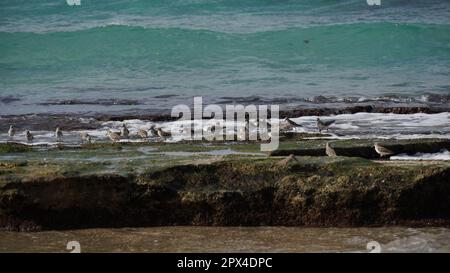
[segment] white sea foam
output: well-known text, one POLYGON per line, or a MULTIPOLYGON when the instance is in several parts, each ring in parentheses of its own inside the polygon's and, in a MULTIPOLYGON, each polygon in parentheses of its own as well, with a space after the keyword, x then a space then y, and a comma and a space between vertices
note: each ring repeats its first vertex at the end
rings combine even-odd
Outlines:
POLYGON ((409 233, 412 233, 408 236, 404 236, 382 245, 382 252, 397 252, 395 253, 404 252, 408 253, 412 252, 421 253, 446 252, 450 251, 449 250, 448 241, 448 236, 445 235, 446 229, 441 229, 433 230, 433 232, 423 232, 419 230, 409 229, 409 233))
MULTIPOLYGON (((450 112, 442 112, 444 113, 432 114, 419 113, 413 114, 399 114, 367 113, 345 114, 320 118, 324 120, 336 120, 329 128, 328 133, 332 134, 334 138, 342 139, 355 138, 391 138, 395 139, 424 138, 450 138, 450 112)), ((297 123, 302 124, 302 132, 317 132, 316 122, 317 116, 303 116, 305 117, 293 118, 292 120, 297 123)))
MULTIPOLYGON (((325 135, 317 137, 312 137, 309 139, 316 139, 320 138, 329 139, 422 139, 427 138, 446 139, 450 139, 450 112, 444 112, 436 114, 426 114, 422 113, 412 114, 398 114, 366 113, 346 114, 323 117, 319 117, 323 120, 335 120, 325 135)), ((98 129, 90 130, 63 131, 63 138, 64 144, 81 144, 80 132, 85 132, 91 135, 93 142, 102 141, 109 141, 106 132, 110 130, 119 132, 125 123, 130 132, 130 137, 127 139, 122 139, 121 142, 134 142, 157 141, 176 142, 182 139, 178 132, 190 125, 196 126, 200 126, 200 121, 186 121, 154 122, 145 120, 133 119, 132 120, 103 122, 98 129), (178 133, 172 137, 163 139, 149 134, 149 139, 142 139, 137 136, 138 129, 149 130, 151 126, 161 127, 165 131, 178 133)), ((317 116, 305 116, 291 119, 302 126, 291 129, 293 132, 302 133, 318 133, 316 122, 317 116)), ((56 145, 56 141, 54 131, 32 131, 34 138, 33 145, 37 143, 51 145, 56 145)), ((202 128, 204 132, 208 130, 220 121, 212 119, 203 121, 202 128)), ((223 122, 224 131, 227 135, 236 133, 234 128, 232 122, 223 122)), ((14 142, 27 143, 25 133, 18 131, 13 140, 14 142)), ((0 135, 0 142, 10 141, 6 131, 0 135)), ((273 119, 268 122, 276 121, 273 119)))
POLYGON ((442 150, 441 152, 437 153, 417 153, 413 155, 404 154, 400 154, 395 156, 391 156, 390 159, 393 160, 450 160, 450 152, 447 150, 442 150))

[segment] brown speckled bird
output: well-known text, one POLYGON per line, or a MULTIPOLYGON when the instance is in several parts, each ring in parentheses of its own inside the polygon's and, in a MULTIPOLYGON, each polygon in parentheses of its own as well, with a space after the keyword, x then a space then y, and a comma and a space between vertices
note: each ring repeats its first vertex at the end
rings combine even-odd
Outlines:
POLYGON ((326 145, 326 152, 327 156, 331 157, 335 157, 337 156, 336 152, 329 144, 329 142, 327 142, 326 145))
POLYGON ((387 148, 382 146, 377 143, 374 143, 374 147, 376 152, 381 156, 379 157, 382 157, 394 154, 394 152, 387 148))

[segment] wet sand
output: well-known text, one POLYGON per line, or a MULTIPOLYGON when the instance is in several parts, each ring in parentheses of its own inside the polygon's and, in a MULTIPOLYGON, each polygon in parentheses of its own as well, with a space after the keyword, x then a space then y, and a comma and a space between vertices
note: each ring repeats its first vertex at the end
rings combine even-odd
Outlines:
POLYGON ((313 228, 291 227, 190 227, 180 226, 172 227, 133 228, 109 229, 94 229, 24 233, 8 232, 0 232, 0 252, 70 252, 66 248, 68 241, 78 241, 81 246, 81 252, 369 252, 366 247, 368 242, 375 241, 380 242, 381 252, 450 252, 450 228, 420 228, 394 227, 368 228, 313 228))

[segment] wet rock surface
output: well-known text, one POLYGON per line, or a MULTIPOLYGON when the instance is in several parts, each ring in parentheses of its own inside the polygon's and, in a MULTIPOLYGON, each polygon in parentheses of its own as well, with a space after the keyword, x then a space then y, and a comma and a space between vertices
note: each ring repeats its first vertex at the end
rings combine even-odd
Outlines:
MULTIPOLYGON (((386 140, 379 143, 396 154, 434 153, 438 153, 442 150, 450 150, 450 140, 446 139, 440 140, 432 140, 412 141, 409 143, 390 140, 386 140)), ((338 143, 334 144, 333 148, 339 156, 356 157, 371 159, 379 159, 380 155, 374 150, 373 143, 377 141, 376 140, 360 145, 341 145, 338 143)), ((324 147, 319 147, 315 148, 298 145, 298 148, 292 149, 281 149, 271 152, 270 155, 275 156, 286 156, 290 155, 305 156, 326 156, 324 147)))

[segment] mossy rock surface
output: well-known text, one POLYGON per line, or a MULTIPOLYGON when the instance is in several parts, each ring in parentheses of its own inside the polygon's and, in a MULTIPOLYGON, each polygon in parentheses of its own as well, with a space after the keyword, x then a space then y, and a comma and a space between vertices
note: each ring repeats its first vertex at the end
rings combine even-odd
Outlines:
POLYGON ((15 143, 0 143, 0 154, 11 153, 25 152, 29 152, 33 149, 29 146, 23 144, 15 143))
MULTIPOLYGON (((150 168, 143 173, 103 174, 99 173, 85 174, 81 171, 66 172, 53 166, 48 166, 42 175, 15 177, 0 184, 0 226, 11 230, 64 229, 98 227, 148 226, 163 225, 229 225, 236 226, 247 225, 330 226, 362 226, 396 224, 408 221, 418 223, 450 220, 450 163, 399 165, 377 163, 366 159, 341 157, 336 158, 296 156, 296 161, 283 165, 277 164, 286 157, 228 159, 205 164, 189 164, 150 168)), ((31 165, 14 167, 30 171, 31 165)), ((0 177, 13 177, 10 173, 0 177)))

